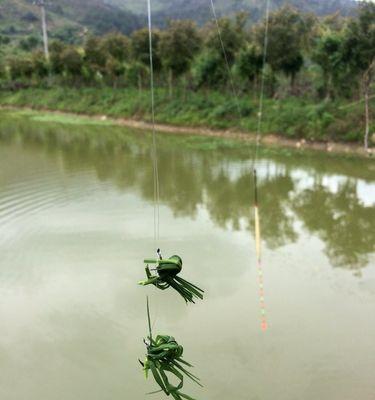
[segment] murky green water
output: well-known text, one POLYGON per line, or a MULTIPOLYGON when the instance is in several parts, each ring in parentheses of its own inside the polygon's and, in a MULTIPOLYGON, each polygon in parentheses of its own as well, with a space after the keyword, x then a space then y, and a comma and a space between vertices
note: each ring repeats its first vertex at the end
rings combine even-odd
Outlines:
POLYGON ((261 333, 251 203, 252 195, 249 149, 235 143, 224 143, 217 140, 166 135, 158 136, 161 197, 161 238, 159 244, 165 255, 180 254, 184 260, 184 277, 207 289, 205 301, 188 308, 173 292, 137 287, 136 282, 144 277, 143 258, 154 256, 152 190, 151 135, 108 126, 82 125, 73 120, 68 124, 53 123, 30 116, 17 117, 8 112, 0 112, 0 399, 5 400, 134 400, 150 398, 144 394, 157 389, 151 380, 145 381, 137 359, 145 357, 142 339, 146 334, 145 295, 150 294, 155 332, 173 334, 185 347, 186 360, 192 361, 205 386, 203 390, 186 381, 185 392, 203 400, 318 400, 373 400, 375 396, 375 180, 375 162, 365 160, 283 150, 262 150, 259 167, 264 274, 269 331, 261 333))

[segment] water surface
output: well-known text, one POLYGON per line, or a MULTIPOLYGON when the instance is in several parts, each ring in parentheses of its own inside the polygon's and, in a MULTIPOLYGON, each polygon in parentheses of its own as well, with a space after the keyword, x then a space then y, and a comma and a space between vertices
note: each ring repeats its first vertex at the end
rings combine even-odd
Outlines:
POLYGON ((158 135, 161 206, 160 242, 154 242, 151 134, 103 125, 96 126, 76 119, 54 122, 35 114, 0 113, 0 399, 5 400, 100 400, 147 399, 146 393, 157 389, 152 380, 145 381, 137 358, 143 359, 145 350, 141 339, 146 335, 145 295, 150 295, 155 333, 173 334, 184 346, 186 359, 193 363, 205 386, 203 390, 186 381, 184 391, 203 400, 317 400, 373 400, 375 396, 375 228, 375 166, 373 161, 315 153, 262 148, 258 166, 265 288, 269 331, 261 332, 253 231, 251 156, 253 149, 234 142, 169 135, 158 135), (194 306, 188 306, 173 292, 139 287, 135 284, 144 276, 143 259, 154 255, 156 245, 160 246, 165 256, 180 254, 184 261, 184 277, 206 288, 206 300, 194 306))

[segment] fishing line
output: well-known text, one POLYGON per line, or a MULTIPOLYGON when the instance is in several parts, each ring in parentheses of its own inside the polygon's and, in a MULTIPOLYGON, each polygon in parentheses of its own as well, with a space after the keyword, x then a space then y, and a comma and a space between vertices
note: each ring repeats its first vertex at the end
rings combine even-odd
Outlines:
POLYGON ((268 46, 270 2, 270 1, 266 0, 265 34, 264 35, 262 68, 261 87, 259 98, 258 118, 255 155, 253 161, 254 189, 254 211, 255 231, 255 235, 257 266, 258 281, 259 299, 261 319, 261 327, 262 331, 266 331, 268 327, 267 318, 265 298, 263 266, 261 252, 261 235, 259 209, 258 186, 257 165, 260 142, 262 131, 264 101, 265 81, 266 74, 265 73, 265 69, 267 60, 268 46))
MULTIPOLYGON (((262 331, 266 331, 268 327, 266 309, 262 259, 261 254, 261 234, 259 210, 258 187, 258 179, 256 165, 258 160, 258 156, 262 131, 263 114, 264 104, 265 78, 266 77, 265 70, 267 59, 269 35, 269 26, 270 0, 266 0, 265 32, 264 36, 263 51, 262 68, 261 85, 259 98, 258 115, 255 152, 253 156, 252 165, 254 184, 254 211, 256 264, 258 279, 259 300, 261 319, 261 327, 262 331)), ((220 27, 214 3, 214 0, 210 0, 213 16, 216 23, 216 26, 224 57, 233 94, 235 96, 240 122, 242 118, 238 95, 235 89, 233 78, 224 44, 220 27)))
POLYGON ((231 88, 236 104, 236 106, 239 117, 240 123, 242 118, 241 111, 239 101, 239 97, 235 87, 233 78, 231 70, 229 63, 228 57, 222 37, 222 35, 220 25, 217 16, 216 9, 214 4, 214 0, 210 0, 211 4, 211 7, 217 30, 218 36, 225 61, 231 88))
POLYGON ((264 104, 265 78, 266 78, 265 68, 267 60, 268 46, 269 38, 269 24, 270 4, 270 0, 266 0, 266 8, 265 27, 265 31, 263 47, 262 73, 261 78, 261 88, 259 98, 258 118, 255 155, 253 163, 254 167, 258 159, 259 146, 262 133, 263 112, 264 104))
POLYGON ((149 50, 150 72, 150 92, 151 102, 152 124, 152 134, 153 150, 152 154, 153 162, 153 170, 154 192, 154 237, 155 245, 157 240, 159 240, 160 234, 160 192, 158 164, 157 149, 156 133, 155 122, 155 104, 154 81, 153 47, 152 30, 152 21, 151 4, 151 0, 147 0, 148 10, 148 20, 149 42, 149 50))

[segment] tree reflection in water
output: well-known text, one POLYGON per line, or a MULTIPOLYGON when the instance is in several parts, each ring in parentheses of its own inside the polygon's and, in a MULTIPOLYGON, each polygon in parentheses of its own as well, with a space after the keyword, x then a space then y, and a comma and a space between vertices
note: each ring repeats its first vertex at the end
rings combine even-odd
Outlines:
POLYGON ((298 216, 310 232, 318 235, 325 244, 327 255, 334 266, 356 269, 366 266, 368 262, 368 255, 375 251, 375 230, 373 226, 375 219, 375 208, 364 206, 358 196, 357 189, 357 180, 350 178, 340 185, 336 194, 321 184, 320 179, 316 178, 313 188, 304 190, 296 196, 292 206, 298 216))
MULTIPOLYGON (((375 208, 364 204, 358 193, 358 181, 371 183, 370 161, 308 153, 302 154, 279 150, 262 150, 261 163, 265 168, 259 179, 259 191, 261 195, 261 215, 263 239, 268 247, 275 249, 298 240, 297 221, 311 234, 319 237, 324 243, 327 256, 333 266, 359 270, 368 264, 370 254, 375 251, 375 230, 371 226, 375 220, 375 208), (341 179, 336 192, 322 183, 324 177, 339 175, 341 179), (301 171, 313 181, 309 187, 300 188, 298 179, 294 177, 296 171, 301 171)), ((200 208, 206 209, 215 225, 227 229, 253 229, 252 212, 252 175, 249 162, 249 148, 241 144, 235 144, 210 138, 177 137, 172 135, 158 135, 159 167, 161 178, 160 199, 178 216, 195 217, 200 208)), ((18 118, 4 114, 0 122, 0 137, 3 142, 18 141, 23 147, 43 146, 46 151, 61 156, 66 171, 77 171, 87 168, 94 168, 99 180, 112 182, 122 191, 135 190, 145 199, 151 202, 153 198, 153 190, 150 136, 146 133, 125 131, 121 127, 50 124, 33 122, 29 117, 18 118)))

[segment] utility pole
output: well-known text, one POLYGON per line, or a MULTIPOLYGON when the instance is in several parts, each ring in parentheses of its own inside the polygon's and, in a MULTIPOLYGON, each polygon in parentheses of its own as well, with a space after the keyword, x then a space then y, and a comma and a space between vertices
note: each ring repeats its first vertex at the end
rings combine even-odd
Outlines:
POLYGON ((46 4, 44 0, 37 0, 33 3, 40 7, 41 11, 42 25, 43 41, 44 47, 44 52, 46 60, 50 59, 49 58, 48 38, 46 15, 45 6, 46 4))

